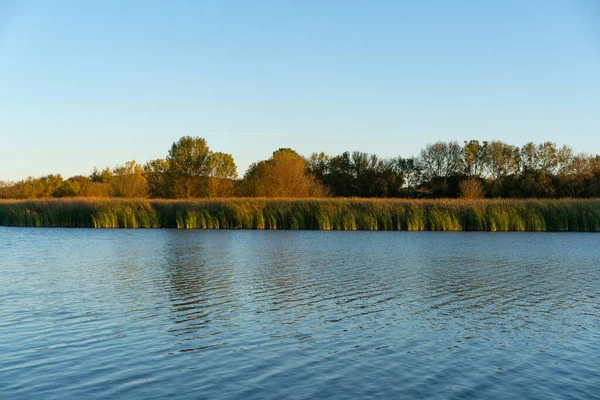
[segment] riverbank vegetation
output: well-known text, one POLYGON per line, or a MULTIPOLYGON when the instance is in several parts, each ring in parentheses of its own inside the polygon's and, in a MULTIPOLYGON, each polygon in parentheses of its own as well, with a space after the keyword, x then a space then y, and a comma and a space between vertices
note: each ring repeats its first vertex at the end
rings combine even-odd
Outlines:
POLYGON ((138 228, 225 229, 301 229, 324 230, 495 231, 600 231, 600 200, 574 199, 550 200, 469 200, 453 199, 431 200, 381 199, 272 199, 260 198, 176 200, 77 198, 73 199, 0 200, 0 225, 8 226, 51 227, 138 228))
POLYGON ((142 165, 133 160, 112 168, 96 169, 88 176, 76 176, 66 179, 59 175, 49 175, 37 178, 31 177, 15 183, 0 183, 0 199, 19 199, 79 197, 152 198, 188 199, 201 198, 264 197, 272 198, 343 197, 405 198, 596 198, 600 197, 600 155, 576 154, 567 146, 560 147, 550 142, 538 144, 528 143, 520 147, 507 144, 500 141, 482 142, 471 140, 461 145, 457 142, 438 142, 426 145, 417 156, 409 157, 381 158, 376 155, 357 151, 333 156, 317 152, 305 158, 293 150, 286 148, 275 151, 270 159, 253 163, 240 180, 235 162, 230 154, 212 151, 203 138, 194 138, 186 136, 173 144, 164 159, 151 160, 142 165))

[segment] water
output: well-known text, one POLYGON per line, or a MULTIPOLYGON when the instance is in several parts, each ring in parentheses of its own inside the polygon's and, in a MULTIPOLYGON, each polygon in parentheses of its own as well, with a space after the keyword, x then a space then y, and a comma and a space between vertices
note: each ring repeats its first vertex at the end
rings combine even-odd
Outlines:
POLYGON ((600 238, 599 234, 378 232, 111 230, 0 228, 0 399, 184 398, 297 399, 329 398, 600 398, 600 238))

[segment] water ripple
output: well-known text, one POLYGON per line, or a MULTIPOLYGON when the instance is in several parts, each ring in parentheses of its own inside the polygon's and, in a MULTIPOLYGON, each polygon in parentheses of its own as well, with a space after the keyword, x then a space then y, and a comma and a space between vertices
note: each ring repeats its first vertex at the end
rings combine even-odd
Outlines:
POLYGON ((0 398, 20 399, 89 398, 254 398, 258 399, 369 398, 600 398, 600 249, 597 234, 478 233, 177 231, 165 230, 134 231, 0 228, 0 269, 3 279, 0 289, 0 398))

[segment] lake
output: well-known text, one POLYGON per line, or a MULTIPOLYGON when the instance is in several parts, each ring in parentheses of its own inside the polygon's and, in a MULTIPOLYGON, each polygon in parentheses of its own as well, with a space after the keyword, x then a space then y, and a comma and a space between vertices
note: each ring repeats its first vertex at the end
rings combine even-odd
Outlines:
POLYGON ((600 398, 600 233, 503 233, 123 230, 0 228, 0 399, 145 399, 158 398, 181 399, 214 398, 241 399, 392 398, 504 398, 509 399, 600 398))

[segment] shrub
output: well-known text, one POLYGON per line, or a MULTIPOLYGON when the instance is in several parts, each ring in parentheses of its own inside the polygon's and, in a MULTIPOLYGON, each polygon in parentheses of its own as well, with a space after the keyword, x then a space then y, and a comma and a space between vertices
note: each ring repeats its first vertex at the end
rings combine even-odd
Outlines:
POLYGON ((479 199, 484 198, 484 194, 485 195, 483 186, 480 180, 472 178, 461 181, 459 185, 459 192, 460 198, 467 199, 479 199))

